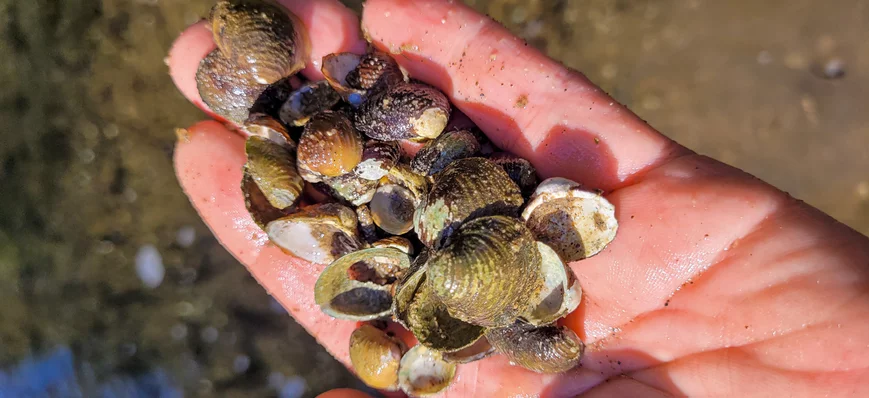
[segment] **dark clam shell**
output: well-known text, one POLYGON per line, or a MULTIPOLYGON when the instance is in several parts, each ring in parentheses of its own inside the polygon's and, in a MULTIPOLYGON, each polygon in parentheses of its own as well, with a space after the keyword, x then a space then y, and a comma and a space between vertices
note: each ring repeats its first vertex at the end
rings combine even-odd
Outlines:
POLYGON ((474 134, 467 130, 455 130, 446 132, 426 144, 415 156, 411 162, 411 167, 413 171, 421 175, 430 176, 441 171, 448 165, 456 160, 471 157, 477 154, 480 150, 480 145, 474 134))
POLYGON ((249 71, 238 67, 222 55, 219 50, 214 50, 201 61, 196 76, 197 86, 200 96, 210 110, 222 117, 237 124, 243 124, 249 115, 249 110, 268 86, 255 81, 249 71))
POLYGON ((271 116, 260 113, 253 113, 248 118, 242 127, 249 135, 263 137, 282 145, 289 149, 295 151, 296 147, 296 143, 287 127, 278 120, 271 116))
POLYGON ((490 329, 486 332, 486 336, 494 348, 508 358, 511 362, 530 370, 541 373, 561 373, 576 367, 579 363, 585 347, 575 332, 565 327, 552 326, 535 327, 531 325, 519 323, 507 327, 490 329))
POLYGON ((488 157, 489 159, 503 168, 510 178, 519 186, 524 198, 530 197, 539 183, 539 179, 535 168, 528 160, 506 152, 497 152, 488 157))
POLYGON ((398 142, 390 141, 369 140, 365 143, 361 161, 353 171, 359 177, 371 180, 378 180, 387 175, 398 162, 401 154, 400 146, 398 142))
POLYGON ((285 123, 292 125, 301 126, 305 124, 314 114, 331 108, 340 101, 340 97, 336 91, 325 81, 310 82, 293 91, 281 108, 280 113, 280 119, 285 123))
POLYGON ((448 121, 450 113, 450 105, 446 96, 441 92, 433 87, 418 83, 402 83, 391 87, 385 91, 372 97, 361 106, 355 118, 356 128, 371 138, 387 141, 392 141, 404 139, 434 139, 442 133, 448 121))
POLYGON ((247 170, 245 168, 241 184, 241 188, 245 203, 246 208, 253 220, 260 228, 265 229, 267 224, 272 221, 291 214, 294 208, 282 209, 278 209, 271 205, 266 197, 254 181, 247 170))
POLYGON ((304 61, 310 50, 310 46, 305 28, 295 15, 284 8, 271 2, 259 0, 235 0, 231 1, 219 1, 211 10, 209 18, 215 43, 226 58, 242 68, 250 71, 253 80, 261 84, 271 84, 283 78, 294 74, 304 67, 304 61))
POLYGON ((387 88, 406 81, 400 68, 393 58, 387 54, 376 50, 372 50, 363 55, 351 53, 340 53, 327 55, 323 60, 322 72, 329 83, 342 97, 346 101, 354 106, 358 106, 370 96, 383 91, 387 88))

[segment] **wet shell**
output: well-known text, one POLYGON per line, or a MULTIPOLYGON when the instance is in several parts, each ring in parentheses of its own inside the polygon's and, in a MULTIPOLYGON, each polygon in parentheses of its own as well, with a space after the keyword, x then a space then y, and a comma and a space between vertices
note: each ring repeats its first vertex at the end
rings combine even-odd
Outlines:
POLYGON ((267 86, 259 83, 253 78, 249 71, 240 68, 223 56, 219 50, 214 50, 201 61, 196 76, 197 88, 202 99, 212 112, 230 121, 240 125, 248 118, 250 108, 265 90, 267 86))
POLYGON ((290 125, 301 126, 307 123, 312 116, 317 113, 331 108, 340 101, 340 97, 330 85, 324 81, 310 82, 293 91, 287 100, 280 109, 280 119, 284 122, 290 125))
POLYGON ((313 185, 323 192, 340 202, 354 206, 358 206, 371 202, 379 182, 361 178, 352 173, 349 173, 338 177, 324 179, 322 183, 317 183, 313 185))
POLYGON ((270 2, 259 0, 236 0, 232 1, 219 1, 211 10, 209 20, 215 42, 222 53, 241 68, 249 70, 253 79, 261 84, 269 84, 296 73, 304 67, 304 63, 310 51, 310 46, 304 25, 288 10, 270 2))
POLYGON ((576 309, 580 302, 582 293, 581 288, 571 269, 563 263, 556 252, 549 246, 541 242, 537 242, 537 248, 541 255, 544 281, 544 288, 539 294, 535 305, 522 318, 534 325, 540 326, 550 324, 576 309))
POLYGON ((350 341, 349 355, 354 370, 359 378, 367 385, 373 388, 390 391, 398 389, 398 377, 400 362, 402 357, 406 351, 406 347, 402 341, 369 324, 363 324, 351 334, 350 341))
POLYGON ((414 247, 412 242, 406 238, 398 236, 392 236, 377 241, 371 244, 372 247, 394 248, 403 252, 409 255, 413 255, 415 251, 414 247))
POLYGON ((444 133, 435 139, 429 142, 416 154, 411 163, 411 167, 413 171, 421 175, 430 176, 441 171, 448 165, 456 160, 471 157, 477 154, 480 150, 480 145, 478 141, 470 131, 466 130, 455 130, 444 133))
POLYGON ((258 136, 252 136, 247 139, 245 147, 247 158, 245 166, 246 170, 273 207, 280 209, 286 209, 295 205, 301 196, 304 186, 304 182, 297 172, 295 166, 295 156, 291 150, 269 139, 258 136))
POLYGON ((327 264, 344 255, 360 249, 363 245, 358 235, 357 228, 357 220, 354 211, 342 205, 334 203, 328 203, 305 207, 298 212, 271 222, 266 226, 266 232, 273 243, 290 254, 310 262, 322 264, 327 264))
POLYGON ((503 168, 508 175, 519 187, 524 197, 529 198, 538 185, 539 181, 536 170, 528 160, 506 152, 499 152, 491 155, 489 159, 503 168))
POLYGON ((356 207, 356 212, 360 233, 365 242, 372 243, 380 239, 377 235, 376 226, 373 221, 369 207, 364 204, 356 207))
POLYGON ((325 269, 316 282, 314 290, 316 302, 327 315, 341 319, 363 321, 387 317, 392 313, 393 298, 392 293, 393 284, 401 278, 410 266, 410 259, 408 255, 398 250, 390 248, 371 248, 350 253, 333 262, 325 269))
POLYGON ((427 187, 425 179, 411 172, 407 166, 402 164, 392 168, 385 181, 381 182, 369 204, 375 224, 388 233, 396 235, 401 235, 413 229, 413 220, 415 211, 421 202, 427 187))
POLYGON ((319 182, 325 177, 336 177, 344 175, 352 171, 361 162, 363 150, 363 141, 361 135, 354 129, 349 120, 340 113, 329 111, 317 113, 306 125, 298 145, 297 165, 300 170, 304 170, 303 177, 309 182, 319 182))
POLYGON ((394 311, 396 319, 412 332, 420 343, 432 349, 449 352, 463 349, 475 343, 483 334, 486 329, 459 320, 450 315, 446 307, 431 293, 431 289, 426 283, 426 271, 422 268, 403 281, 395 296, 394 311))
POLYGON ((494 215, 517 216, 523 201, 520 190, 504 171, 491 161, 481 158, 467 158, 453 162, 437 175, 431 189, 417 210, 414 219, 414 228, 421 241, 429 247, 438 248, 449 235, 462 224, 478 217, 494 215))
POLYGON ((447 361, 462 364, 468 363, 483 359, 495 353, 495 350, 488 341, 488 339, 483 336, 470 346, 454 352, 443 353, 443 358, 447 361))
POLYGON ((330 54, 323 58, 323 65, 321 70, 329 84, 349 103, 354 106, 360 105, 370 93, 375 93, 384 91, 387 87, 401 83, 405 80, 404 76, 396 62, 387 54, 376 50, 363 55, 351 53, 344 53, 330 54))
POLYGON ((282 145, 295 152, 296 146, 296 142, 293 140, 289 131, 280 121, 269 115, 261 113, 252 113, 245 122, 242 128, 248 134, 252 136, 257 136, 265 138, 282 145))
POLYGON ((477 218, 463 225, 450 240, 450 244, 434 254, 427 263, 427 282, 434 294, 447 308, 451 315, 466 322, 487 327, 503 327, 511 324, 533 305, 543 287, 541 258, 531 232, 517 219, 501 216, 477 218))
POLYGON ((455 377, 457 368, 455 363, 445 361, 440 353, 421 345, 416 345, 403 356, 400 363, 399 378, 399 385, 404 392, 412 396, 427 396, 439 393, 449 387, 455 377))
POLYGON ((284 210, 273 207, 245 168, 243 175, 241 186, 246 208, 254 221, 260 228, 265 229, 267 224, 274 220, 291 214, 296 209, 292 208, 288 208, 284 210))
POLYGON ((585 190, 578 183, 562 178, 550 178, 540 184, 522 213, 522 217, 537 239, 552 247, 566 262, 579 260, 593 256, 602 250, 615 238, 618 227, 614 206, 597 192, 585 190))
POLYGON ((371 138, 387 141, 392 141, 404 139, 433 139, 440 135, 444 129, 448 121, 450 113, 450 107, 447 97, 442 93, 433 87, 417 83, 402 83, 391 87, 385 91, 372 97, 361 105, 355 119, 356 128, 371 138))
POLYGON ((502 328, 490 329, 485 333, 489 341, 496 350, 504 355, 514 364, 539 373, 561 373, 576 367, 579 363, 585 346, 574 331, 565 327, 551 326, 536 327, 527 324, 517 323, 508 327, 502 328))
POLYGON ((401 152, 400 146, 398 142, 372 140, 368 140, 364 146, 361 162, 355 167, 354 172, 357 176, 370 180, 379 180, 387 175, 392 168, 398 163, 401 152))

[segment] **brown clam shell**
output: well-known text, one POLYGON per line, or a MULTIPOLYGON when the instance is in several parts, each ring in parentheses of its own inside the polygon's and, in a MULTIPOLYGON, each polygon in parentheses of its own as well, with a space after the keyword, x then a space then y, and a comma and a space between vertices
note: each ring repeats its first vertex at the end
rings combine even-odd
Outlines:
POLYGON ((448 165, 456 160, 471 157, 477 154, 480 150, 480 145, 474 134, 467 130, 452 130, 444 133, 428 143, 422 148, 417 153, 411 162, 411 167, 415 173, 427 176, 433 175, 441 171, 448 165))
POLYGON ((369 387, 390 391, 398 389, 398 378, 400 361, 407 349, 405 345, 400 339, 390 336, 386 332, 368 324, 363 324, 350 335, 349 352, 351 363, 356 374, 369 387))
POLYGON ((421 241, 429 247, 438 248, 449 235, 462 224, 478 217, 493 215, 517 216, 523 201, 520 190, 503 169, 487 159, 474 157, 462 159, 453 162, 437 175, 431 189, 414 215, 414 228, 421 241))
POLYGON ((371 138, 387 141, 392 141, 404 139, 434 139, 442 133, 448 121, 450 113, 450 105, 446 96, 441 92, 433 87, 419 83, 402 83, 391 87, 385 91, 372 97, 361 105, 354 121, 357 129, 371 138))
POLYGON ((503 327, 511 324, 534 304, 543 287, 542 262, 534 237, 519 219, 502 216, 490 216, 476 219, 465 224, 450 238, 450 243, 441 250, 433 254, 427 263, 427 282, 433 293, 446 307, 451 315, 470 324, 488 327, 503 327))
POLYGON ((241 186, 246 208, 254 221, 260 228, 265 229, 267 224, 272 221, 291 214, 295 210, 294 208, 280 209, 273 207, 252 178, 249 172, 245 169, 243 175, 241 186))
POLYGON ((351 53, 342 53, 330 54, 323 58, 323 63, 321 70, 329 84, 341 95, 344 100, 354 106, 359 106, 367 97, 380 92, 391 86, 404 82, 405 78, 399 66, 389 54, 375 50, 372 50, 363 55, 351 53))
POLYGON ((280 209, 285 209, 294 206, 300 198, 305 184, 296 170, 294 153, 289 149, 269 139, 258 136, 252 136, 247 139, 245 147, 247 158, 245 166, 246 170, 273 207, 280 209))
POLYGON ((298 144, 297 164, 299 169, 306 171, 302 175, 307 181, 318 182, 325 177, 337 177, 349 173, 361 162, 363 151, 363 140, 361 136, 354 128, 348 119, 341 113, 330 111, 323 111, 313 116, 307 124, 298 144))
POLYGON ((576 367, 579 363, 585 346, 573 330, 567 328, 552 325, 539 327, 521 323, 517 323, 507 327, 490 329, 485 333, 488 340, 496 350, 506 356, 511 362, 530 370, 541 373, 561 373, 576 367))
POLYGON ((266 114, 260 113, 251 113, 241 128, 250 135, 255 136, 263 137, 280 144, 294 151, 296 148, 296 143, 289 130, 285 125, 275 118, 266 114))
POLYGON ((237 0, 229 1, 221 0, 211 10, 209 17, 214 40, 223 55, 241 68, 248 70, 255 81, 261 84, 270 84, 301 70, 310 51, 310 45, 304 25, 288 10, 272 2, 259 0, 237 0))
POLYGON ((247 70, 240 68, 223 56, 219 50, 215 49, 201 61, 196 76, 197 86, 200 96, 210 110, 222 117, 237 124, 243 124, 248 117, 250 109, 268 86, 258 83, 247 70))

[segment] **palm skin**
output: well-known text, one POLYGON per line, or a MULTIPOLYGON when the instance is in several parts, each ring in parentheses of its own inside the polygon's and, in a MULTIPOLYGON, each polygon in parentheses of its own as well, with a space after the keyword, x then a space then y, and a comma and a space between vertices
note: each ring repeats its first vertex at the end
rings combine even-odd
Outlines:
MULTIPOLYGON (((869 396, 869 329, 869 239, 748 174, 692 152, 661 135, 582 76, 530 48, 492 20, 451 1, 371 0, 365 6, 361 28, 377 47, 391 51, 412 76, 441 88, 498 146, 533 161, 542 177, 563 176, 603 190, 616 207, 620 228, 616 240, 596 257, 572 264, 584 291, 582 306, 565 320, 588 345, 582 366, 564 375, 538 375, 510 365, 500 355, 463 366, 446 396, 820 396, 869 396)), ((312 286, 322 268, 285 255, 270 243, 248 217, 238 188, 244 159, 243 138, 216 122, 201 122, 180 137, 175 154, 176 173, 186 194, 218 238, 286 309, 338 359, 349 365, 347 341, 356 324, 327 318, 313 302, 312 286)), ((318 78, 319 59, 330 52, 363 50, 357 17, 334 0, 282 0, 309 28, 313 42, 307 77, 318 78)), ((181 92, 205 110, 192 79, 199 60, 214 46, 203 24, 188 27, 170 51, 170 71, 181 92)))

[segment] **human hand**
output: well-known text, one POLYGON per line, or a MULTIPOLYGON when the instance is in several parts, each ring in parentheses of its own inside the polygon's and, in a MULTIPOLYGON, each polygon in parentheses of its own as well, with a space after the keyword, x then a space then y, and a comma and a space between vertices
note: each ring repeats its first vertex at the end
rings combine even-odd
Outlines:
MULTIPOLYGON (((510 365, 499 355, 463 366, 446 396, 508 396, 524 394, 549 396, 768 395, 869 395, 865 380, 869 373, 869 239, 742 171, 693 153, 661 135, 582 76, 530 48, 492 20, 452 1, 370 0, 366 5, 361 25, 378 48, 400 52, 396 58, 412 76, 442 89, 499 147, 533 161, 542 177, 563 176, 603 190, 615 207, 620 225, 617 238, 600 255, 571 265, 583 288, 583 304, 564 321, 588 344, 581 367, 562 375, 540 375, 510 365)), ((294 317, 338 359, 349 365, 348 338, 356 323, 330 319, 313 302, 313 285, 324 266, 310 264, 281 253, 248 217, 238 186, 244 161, 243 138, 215 122, 201 122, 180 139, 175 154, 176 171, 186 194, 220 241, 294 317)), ((304 75, 319 79, 320 58, 335 51, 363 51, 357 17, 334 0, 281 0, 309 27, 313 54, 304 75)), ((203 23, 186 29, 170 53, 170 73, 181 91, 195 104, 206 109, 197 93, 194 77, 198 63, 214 46, 203 23)))

